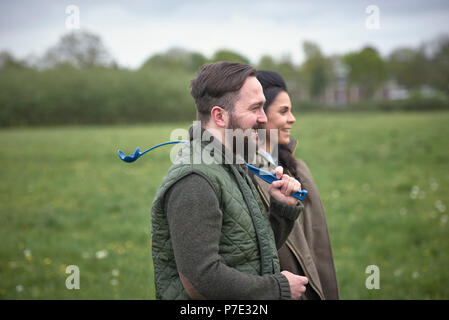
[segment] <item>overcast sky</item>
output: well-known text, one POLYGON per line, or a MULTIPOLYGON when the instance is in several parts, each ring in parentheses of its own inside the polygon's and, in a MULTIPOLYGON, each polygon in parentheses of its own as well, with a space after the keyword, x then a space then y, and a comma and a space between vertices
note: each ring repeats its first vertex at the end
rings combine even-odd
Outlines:
POLYGON ((233 49, 245 55, 255 64, 263 54, 270 54, 276 58, 289 54, 296 64, 304 59, 301 45, 304 40, 310 40, 319 44, 325 54, 337 54, 359 49, 368 44, 374 46, 384 55, 399 46, 416 46, 423 41, 431 39, 444 33, 449 34, 449 0, 402 1, 382 0, 362 1, 358 0, 268 1, 261 0, 255 1, 236 0, 218 1, 202 1, 170 0, 160 1, 142 0, 112 1, 76 0, 70 1, 60 0, 0 1, 0 50, 8 50, 20 59, 32 54, 39 56, 49 47, 55 44, 62 35, 70 31, 66 26, 66 21, 69 16, 66 12, 67 5, 77 5, 80 13, 80 28, 99 34, 112 55, 121 66, 138 67, 152 54, 164 51, 172 47, 180 47, 201 52, 208 57, 219 48, 233 49), (379 29, 372 29, 375 12, 365 12, 371 4, 379 9, 379 29))

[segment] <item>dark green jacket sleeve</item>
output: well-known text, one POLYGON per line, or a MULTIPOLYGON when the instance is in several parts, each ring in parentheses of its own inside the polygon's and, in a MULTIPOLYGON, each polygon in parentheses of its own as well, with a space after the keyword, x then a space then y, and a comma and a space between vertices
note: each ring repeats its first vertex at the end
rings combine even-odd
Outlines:
POLYGON ((280 273, 271 275, 257 276, 243 273, 224 264, 219 254, 219 242, 221 234, 222 213, 220 209, 218 200, 214 191, 206 179, 196 174, 191 174, 180 180, 167 191, 165 198, 165 205, 170 231, 171 239, 178 271, 188 294, 193 298, 218 299, 290 299, 290 289, 287 278, 280 273))

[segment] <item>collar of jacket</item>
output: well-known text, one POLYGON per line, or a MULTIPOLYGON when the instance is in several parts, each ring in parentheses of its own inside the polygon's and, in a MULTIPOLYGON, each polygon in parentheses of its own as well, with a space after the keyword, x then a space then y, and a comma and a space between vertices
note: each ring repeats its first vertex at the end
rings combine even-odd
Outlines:
MULTIPOLYGON (((259 150, 257 154, 257 161, 256 165, 260 168, 262 168, 269 171, 270 169, 273 170, 277 166, 273 163, 259 150)), ((284 145, 289 152, 293 155, 297 147, 298 142, 294 138, 290 138, 288 144, 284 145)), ((292 174, 286 169, 285 173, 291 176, 292 174)))
MULTIPOLYGON (((277 166, 272 162, 265 156, 263 152, 260 152, 260 150, 258 150, 257 157, 257 166, 266 170, 274 169, 277 166)), ((298 141, 293 138, 291 138, 290 137, 288 145, 283 145, 293 156, 297 146, 297 142, 298 141)), ((292 175, 288 171, 284 172, 289 175, 292 175)))
POLYGON ((288 144, 287 143, 287 148, 293 155, 297 147, 298 142, 294 138, 290 138, 290 140, 288 144))

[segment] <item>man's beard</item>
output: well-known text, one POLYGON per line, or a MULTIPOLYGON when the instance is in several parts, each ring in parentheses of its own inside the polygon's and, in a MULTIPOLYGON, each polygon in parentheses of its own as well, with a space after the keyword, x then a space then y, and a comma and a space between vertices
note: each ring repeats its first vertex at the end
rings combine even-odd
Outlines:
POLYGON ((243 132, 246 130, 251 130, 251 134, 252 135, 256 135, 252 131, 262 129, 261 124, 257 123, 251 128, 243 128, 243 127, 239 119, 231 111, 228 125, 226 129, 232 130, 234 134, 227 138, 226 142, 228 146, 231 145, 233 153, 235 157, 241 157, 245 162, 254 164, 255 163, 257 147, 257 136, 250 138, 243 132), (237 147, 243 143, 243 149, 237 147))

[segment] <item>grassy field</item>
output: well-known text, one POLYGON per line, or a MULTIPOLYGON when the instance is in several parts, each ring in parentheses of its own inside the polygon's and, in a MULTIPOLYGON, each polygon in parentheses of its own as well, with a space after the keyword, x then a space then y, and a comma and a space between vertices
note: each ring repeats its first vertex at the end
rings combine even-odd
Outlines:
MULTIPOLYGON (((170 164, 169 157, 170 147, 160 149, 132 164, 125 164, 118 159, 116 149, 132 152, 138 145, 142 149, 169 140, 173 128, 187 128, 189 123, 168 125, 102 126, 4 129, 0 131, 0 198, 0 299, 154 299, 153 273, 150 250, 150 207, 154 194, 170 164), (65 285, 67 265, 78 265, 80 272, 80 290, 68 290, 65 285)), ((328 220, 341 296, 345 299, 449 299, 449 225, 448 221, 449 161, 449 112, 421 113, 299 114, 293 135, 300 140, 296 155, 307 162, 319 187, 328 220), (380 289, 369 290, 364 286, 368 275, 365 271, 368 265, 377 265, 380 271, 380 289)))

